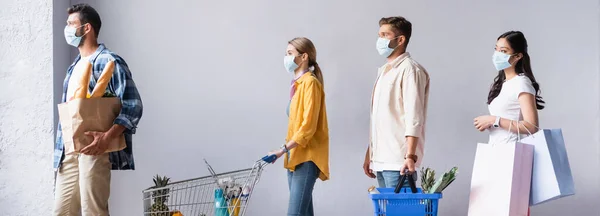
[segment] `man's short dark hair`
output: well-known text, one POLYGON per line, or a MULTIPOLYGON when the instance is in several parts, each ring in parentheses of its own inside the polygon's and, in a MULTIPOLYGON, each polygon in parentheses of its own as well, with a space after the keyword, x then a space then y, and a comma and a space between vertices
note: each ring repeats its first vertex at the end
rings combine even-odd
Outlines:
POLYGON ((410 39, 412 32, 412 24, 408 20, 401 16, 397 16, 395 17, 387 17, 381 18, 379 22, 379 26, 381 26, 387 24, 391 25, 398 35, 396 36, 404 35, 406 39, 406 45, 407 45, 410 39))
POLYGON ((90 24, 94 30, 96 37, 97 38, 99 34, 102 23, 99 15, 95 9, 89 5, 84 3, 80 3, 82 4, 77 4, 73 5, 67 9, 68 14, 70 15, 74 13, 79 13, 79 18, 82 25, 87 23, 91 23, 90 24))

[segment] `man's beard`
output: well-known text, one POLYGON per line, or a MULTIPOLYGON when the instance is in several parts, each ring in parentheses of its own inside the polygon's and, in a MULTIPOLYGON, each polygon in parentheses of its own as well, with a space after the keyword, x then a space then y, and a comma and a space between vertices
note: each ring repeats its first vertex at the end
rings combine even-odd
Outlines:
POLYGON ((81 39, 80 42, 77 47, 79 48, 80 47, 83 45, 85 40, 86 40, 87 36, 87 34, 85 35, 82 34, 85 34, 85 32, 83 28, 80 28, 80 30, 77 30, 81 33, 79 35, 83 35, 81 39))

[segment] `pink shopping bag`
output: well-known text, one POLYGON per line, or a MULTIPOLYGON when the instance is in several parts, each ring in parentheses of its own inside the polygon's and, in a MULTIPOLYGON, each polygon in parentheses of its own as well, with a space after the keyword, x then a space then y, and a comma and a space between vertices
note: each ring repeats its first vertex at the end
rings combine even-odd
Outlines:
POLYGON ((526 216, 528 212, 534 146, 517 142, 516 143, 498 144, 493 145, 478 143, 474 164, 471 183, 468 214, 470 216, 526 216))

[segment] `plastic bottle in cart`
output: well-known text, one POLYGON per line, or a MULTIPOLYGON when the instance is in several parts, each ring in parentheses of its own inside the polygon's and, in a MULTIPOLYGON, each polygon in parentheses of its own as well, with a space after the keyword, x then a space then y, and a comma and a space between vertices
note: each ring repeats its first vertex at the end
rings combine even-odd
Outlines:
POLYGON ((215 191, 215 216, 229 216, 227 207, 227 202, 223 194, 223 190, 221 188, 217 188, 215 191))
POLYGON ((249 196, 250 192, 250 187, 248 185, 244 185, 246 186, 243 186, 241 195, 242 197, 246 197, 249 196))

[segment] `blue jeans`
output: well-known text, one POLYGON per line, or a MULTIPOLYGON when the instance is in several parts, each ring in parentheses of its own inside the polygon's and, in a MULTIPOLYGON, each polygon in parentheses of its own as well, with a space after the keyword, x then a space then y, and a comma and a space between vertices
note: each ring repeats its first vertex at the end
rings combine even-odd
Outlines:
MULTIPOLYGON (((395 188, 399 181, 400 175, 400 171, 391 171, 386 170, 382 171, 378 171, 376 174, 377 180, 380 188, 395 188)), ((415 171, 412 175, 413 179, 417 180, 417 172, 415 171)), ((403 187, 409 187, 408 181, 409 180, 405 181, 403 187)))
POLYGON ((294 172, 288 171, 288 183, 290 192, 290 196, 288 208, 288 216, 313 216, 314 214, 312 198, 312 194, 315 183, 319 175, 320 171, 316 165, 312 161, 308 161, 303 163, 296 166, 294 172))

